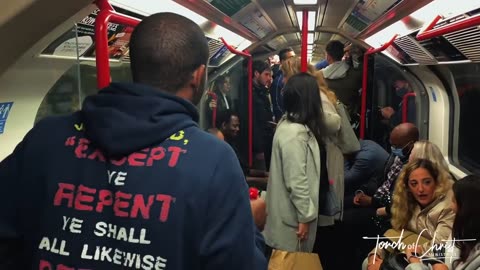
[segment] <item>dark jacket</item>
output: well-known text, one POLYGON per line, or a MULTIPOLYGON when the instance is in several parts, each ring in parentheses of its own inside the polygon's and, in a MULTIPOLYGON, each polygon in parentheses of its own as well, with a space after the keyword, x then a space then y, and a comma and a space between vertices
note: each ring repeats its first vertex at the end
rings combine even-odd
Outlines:
POLYGON ((95 95, 86 98, 82 110, 71 115, 44 119, 31 129, 12 154, 0 164, 0 177, 2 184, 0 191, 0 236, 1 242, 0 269, 56 269, 61 264, 64 268, 87 269, 266 269, 266 261, 260 249, 263 241, 254 225, 249 202, 248 190, 240 167, 231 147, 197 127, 198 113, 190 102, 140 84, 114 84, 95 95), (6 240, 17 245, 5 246, 6 240))
POLYGON ((266 144, 268 140, 272 140, 274 131, 272 125, 267 122, 273 121, 273 116, 268 90, 265 86, 261 86, 254 83, 253 86, 253 153, 260 153, 265 152, 267 147, 266 144))
POLYGON ((362 73, 361 69, 357 69, 349 68, 344 77, 333 79, 325 78, 327 84, 330 89, 335 92, 338 99, 347 107, 349 114, 351 118, 356 118, 355 114, 359 113, 360 96, 359 91, 362 86, 362 73))
MULTIPOLYGON (((227 105, 224 98, 222 93, 220 91, 216 91, 214 92, 217 98, 217 102, 216 113, 217 117, 227 110, 227 105)), ((209 107, 210 102, 214 99, 212 98, 214 97, 208 96, 207 101, 207 121, 209 125, 209 127, 214 127, 214 123, 212 123, 213 109, 209 107)), ((232 110, 232 104, 233 106, 231 99, 228 94, 227 96, 226 94, 226 99, 228 103, 229 109, 232 110)), ((215 126, 217 128, 221 128, 216 126, 215 126)))
POLYGON ((274 76, 273 81, 270 90, 272 102, 273 112, 276 121, 278 122, 282 116, 284 112, 283 99, 282 90, 284 87, 283 78, 284 80, 283 72, 279 69, 274 73, 273 78, 274 76))
MULTIPOLYGON (((375 142, 370 140, 360 140, 361 150, 355 154, 355 157, 345 162, 345 172, 344 176, 345 182, 345 201, 347 204, 353 202, 354 194, 356 190, 361 189, 363 185, 367 184, 371 178, 377 179, 383 177, 384 167, 389 155, 382 147, 375 142)), ((375 182, 370 190, 378 188, 379 184, 375 182)))
MULTIPOLYGON (((416 97, 412 96, 407 98, 407 103, 408 101, 407 108, 407 122, 416 124, 416 109, 415 98, 416 97)), ((392 129, 403 122, 402 116, 403 114, 403 100, 402 100, 399 105, 397 110, 395 112, 391 117, 389 123, 389 124, 392 129)))

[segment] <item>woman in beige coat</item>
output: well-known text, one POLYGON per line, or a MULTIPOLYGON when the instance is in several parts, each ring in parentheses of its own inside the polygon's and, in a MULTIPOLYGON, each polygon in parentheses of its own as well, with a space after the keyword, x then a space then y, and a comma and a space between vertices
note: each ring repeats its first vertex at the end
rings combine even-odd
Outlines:
POLYGON ((449 173, 431 161, 426 159, 416 159, 408 163, 399 176, 395 188, 393 196, 392 215, 392 227, 397 230, 405 229, 421 235, 426 238, 433 241, 437 244, 441 244, 451 236, 452 229, 455 213, 451 207, 452 189, 452 183, 449 173))
POLYGON ((324 144, 325 136, 325 124, 318 85, 314 77, 304 73, 290 77, 286 85, 284 93, 284 102, 286 113, 279 122, 274 136, 272 154, 270 176, 268 182, 266 199, 268 216, 264 233, 267 245, 275 249, 293 252, 300 248, 304 251, 311 252, 315 243, 317 225, 319 221, 319 192, 321 188, 321 149, 324 144), (301 240, 301 248, 297 245, 301 240))

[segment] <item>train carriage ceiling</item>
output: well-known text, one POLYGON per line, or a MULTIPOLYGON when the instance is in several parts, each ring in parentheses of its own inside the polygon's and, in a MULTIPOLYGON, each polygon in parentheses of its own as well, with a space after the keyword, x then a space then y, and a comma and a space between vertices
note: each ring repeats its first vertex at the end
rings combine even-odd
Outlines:
MULTIPOLYGON (((451 23, 466 18, 480 15, 480 0, 458 1, 455 5, 451 5, 451 0, 315 0, 315 4, 301 5, 297 2, 308 2, 313 0, 108 0, 118 11, 140 18, 156 12, 169 11, 185 15, 199 24, 209 40, 211 56, 209 66, 220 67, 234 56, 226 48, 218 37, 224 37, 228 42, 239 50, 248 49, 255 57, 264 59, 286 47, 292 47, 299 53, 301 40, 299 20, 302 9, 307 9, 311 14, 309 22, 311 26, 313 61, 322 59, 325 45, 331 40, 340 40, 345 43, 355 43, 366 48, 370 46, 376 47, 388 40, 396 33, 400 34, 396 41, 384 53, 401 64, 437 64, 455 62, 480 62, 480 51, 477 44, 480 40, 478 27, 474 27, 419 42, 415 37, 420 27, 429 23, 434 16, 440 15, 444 18, 435 27, 451 23)), ((0 65, 0 73, 42 38, 42 43, 50 44, 37 54, 31 56, 51 56, 77 58, 67 49, 73 33, 79 33, 79 41, 86 40, 84 54, 79 56, 94 61, 93 28, 96 7, 91 0, 77 0, 75 5, 64 5, 64 1, 48 0, 24 0, 8 2, 4 12, 0 13, 0 35, 9 37, 9 42, 0 43, 1 51, 8 51, 0 65), (68 23, 76 25, 75 32, 64 26, 68 23), (31 18, 37 18, 33 28, 31 18), (50 35, 61 32, 59 36, 50 35)), ((111 33, 111 47, 119 50, 112 50, 112 61, 128 61, 128 39, 131 28, 121 26, 111 33)))
POLYGON ((365 43, 354 39, 363 35, 367 32, 371 34, 379 30, 373 29, 386 26, 427 4, 433 0, 317 0, 315 4, 299 5, 298 2, 312 2, 308 0, 206 0, 202 1, 176 0, 175 1, 211 19, 225 27, 230 29, 252 40, 255 55, 271 54, 285 47, 293 47, 298 53, 300 49, 300 30, 298 13, 305 8, 315 14, 315 24, 313 54, 316 58, 323 57, 324 45, 333 39, 337 39, 349 43, 355 42, 365 47, 365 43), (384 17, 388 13, 388 17, 384 17))

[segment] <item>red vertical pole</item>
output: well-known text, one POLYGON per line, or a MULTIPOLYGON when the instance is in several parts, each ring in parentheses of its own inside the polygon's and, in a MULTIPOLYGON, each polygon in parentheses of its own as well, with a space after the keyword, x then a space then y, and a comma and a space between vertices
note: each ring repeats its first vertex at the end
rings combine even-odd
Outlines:
POLYGON ((96 18, 95 29, 95 51, 96 59, 97 81, 97 85, 98 89, 102 89, 110 84, 110 69, 109 65, 108 42, 108 29, 107 25, 111 15, 111 11, 104 9, 106 10, 100 10, 96 18))
POLYGON ((248 59, 248 117, 249 115, 248 122, 249 129, 248 132, 248 147, 249 145, 248 153, 248 157, 249 167, 253 167, 253 59, 251 55, 248 59))
POLYGON ((364 139, 365 137, 366 114, 367 89, 368 73, 368 64, 369 56, 374 48, 370 48, 364 55, 363 66, 362 83, 361 102, 360 123, 360 133, 359 135, 360 139, 364 139))
POLYGON ((391 39, 380 47, 375 49, 371 47, 364 55, 362 83, 361 104, 360 128, 360 139, 364 139, 365 137, 366 115, 367 93, 368 70, 368 59, 370 54, 372 54, 383 51, 387 48, 393 43, 397 36, 396 33, 391 39))
POLYGON ((414 97, 417 95, 413 92, 411 92, 406 94, 405 94, 402 99, 402 123, 404 123, 408 121, 408 107, 409 97, 414 97))
POLYGON ((244 50, 243 52, 237 50, 230 45, 222 38, 220 38, 229 51, 235 54, 243 56, 248 58, 248 128, 249 126, 248 133, 248 160, 250 168, 253 164, 253 113, 252 115, 253 109, 253 85, 252 87, 253 81, 253 59, 251 55, 248 51, 244 50))
POLYGON ((122 24, 135 27, 140 21, 139 19, 131 17, 115 12, 113 8, 109 3, 108 0, 97 0, 96 3, 100 10, 95 20, 95 48, 97 71, 97 85, 98 89, 102 89, 110 84, 110 70, 109 63, 108 40, 108 23, 111 22, 122 24))
POLYGON ((104 10, 115 11, 111 5, 108 1, 109 0, 96 0, 95 2, 98 7, 100 10, 104 10))
POLYGON ((301 71, 306 73, 307 69, 307 51, 308 31, 308 10, 304 9, 303 11, 302 26, 302 34, 301 53, 301 71))

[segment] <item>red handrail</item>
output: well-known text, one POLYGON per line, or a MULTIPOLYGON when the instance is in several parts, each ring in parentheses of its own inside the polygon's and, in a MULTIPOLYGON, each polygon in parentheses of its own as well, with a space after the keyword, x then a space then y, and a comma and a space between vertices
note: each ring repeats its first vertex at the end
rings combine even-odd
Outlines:
POLYGON ((253 59, 251 55, 248 51, 241 51, 237 50, 231 46, 222 38, 220 38, 226 47, 231 53, 239 55, 248 58, 248 161, 250 168, 253 164, 253 113, 252 115, 253 107, 253 86, 252 88, 253 80, 253 59))
POLYGON ((95 21, 95 48, 97 71, 97 87, 101 89, 108 86, 111 80, 110 75, 108 44, 108 23, 110 22, 117 23, 134 27, 140 23, 139 19, 128 16, 115 12, 112 7, 108 2, 108 0, 97 0, 96 3, 100 10, 95 21))
POLYGON ((95 1, 97 6, 98 6, 100 10, 106 10, 115 11, 114 9, 108 1, 104 0, 97 0, 95 1))
MULTIPOLYGON (((212 127, 220 128, 221 127, 217 127, 216 124, 217 113, 218 103, 217 106, 212 109, 212 127)), ((214 92, 210 91, 208 91, 207 93, 208 97, 209 95, 216 104, 218 99, 217 96, 214 92)))
POLYGON ((410 97, 414 97, 416 96, 415 92, 410 92, 406 94, 405 94, 402 99, 402 123, 404 123, 408 121, 407 117, 408 115, 408 98, 410 97))
POLYGON ((429 39, 456 31, 463 30, 463 29, 480 25, 480 15, 478 15, 460 20, 453 23, 442 26, 435 29, 433 28, 442 17, 439 15, 433 19, 433 21, 424 28, 419 31, 416 37, 418 41, 429 39))
POLYGON ((368 56, 384 50, 389 47, 393 43, 397 36, 397 34, 395 34, 389 41, 385 43, 380 47, 375 49, 373 48, 368 49, 366 53, 364 54, 363 67, 363 72, 361 100, 361 106, 360 127, 360 139, 364 139, 365 135, 366 117, 367 90, 368 70, 368 56))
POLYGON ((308 29, 308 13, 307 9, 303 9, 302 26, 302 34, 301 53, 301 72, 307 72, 307 49, 308 29))

